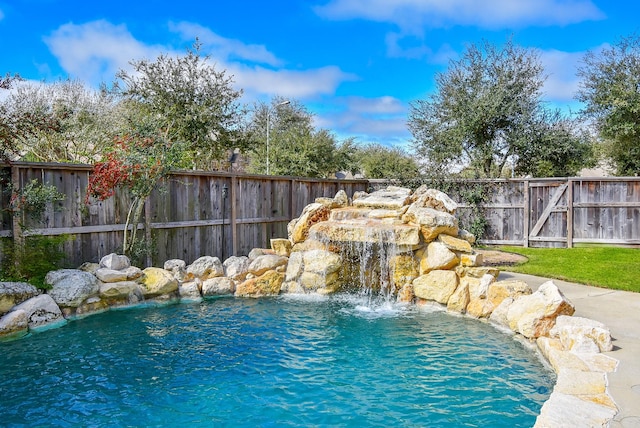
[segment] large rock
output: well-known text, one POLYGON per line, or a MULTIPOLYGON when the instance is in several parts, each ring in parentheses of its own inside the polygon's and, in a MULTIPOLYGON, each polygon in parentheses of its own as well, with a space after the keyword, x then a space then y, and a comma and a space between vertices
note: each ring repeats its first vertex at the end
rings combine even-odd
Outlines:
POLYGON ((249 271, 249 267, 251 262, 248 256, 232 256, 224 261, 223 265, 225 276, 232 279, 236 281, 245 279, 249 271))
POLYGON ((455 237, 445 234, 440 234, 437 238, 439 242, 443 243, 446 247, 453 251, 457 251, 463 253, 467 253, 469 254, 473 252, 471 245, 468 241, 455 237))
POLYGON ((605 325, 597 321, 585 318, 562 315, 557 317, 555 325, 549 332, 550 337, 559 338, 564 350, 570 350, 576 352, 592 352, 594 353, 612 351, 613 347, 610 331, 605 325))
POLYGON ((289 257, 291 252, 292 244, 290 240, 282 238, 272 239, 270 241, 271 248, 276 254, 280 256, 289 257))
POLYGON ((117 282, 105 283, 100 284, 100 297, 112 303, 118 302, 125 303, 136 303, 143 300, 143 294, 139 284, 134 281, 128 281, 126 280, 117 282))
POLYGON ((432 208, 426 208, 415 205, 411 205, 405 214, 403 215, 402 220, 408 223, 419 225, 422 236, 425 242, 432 242, 439 234, 444 234, 456 236, 459 230, 457 218, 451 214, 444 212, 438 211, 432 208))
POLYGON ((186 268, 186 261, 179 259, 172 259, 165 261, 164 266, 163 264, 164 269, 172 273, 176 280, 180 281, 184 281, 187 277, 186 268))
POLYGON ((310 228, 317 223, 328 219, 331 209, 326 205, 319 203, 313 203, 306 206, 303 210, 301 216, 291 221, 288 226, 288 232, 289 238, 293 244, 303 242, 308 237, 310 228))
POLYGON ((468 305, 470 301, 470 297, 469 293, 468 284, 460 283, 459 284, 454 293, 452 294, 447 303, 447 310, 454 312, 465 313, 468 305))
POLYGON ((222 264, 218 257, 204 256, 195 260, 192 264, 187 267, 186 272, 187 273, 185 281, 189 281, 198 278, 204 280, 211 278, 223 276, 224 274, 224 269, 222 264))
POLYGON ((202 300, 202 295, 201 290, 203 282, 200 278, 196 278, 192 281, 179 283, 178 293, 181 299, 188 301, 198 301, 202 300))
POLYGON ((106 268, 100 268, 94 272, 95 275, 100 281, 108 283, 119 282, 127 280, 127 272, 106 268))
POLYGON ((65 321, 61 310, 51 296, 46 294, 42 294, 32 298, 18 305, 13 309, 17 311, 22 310, 27 314, 28 324, 29 328, 35 328, 42 327, 49 324, 63 322, 65 321))
POLYGON ((532 289, 526 282, 518 280, 502 280, 504 281, 490 282, 487 292, 487 298, 495 308, 506 298, 513 298, 514 300, 521 296, 532 294, 532 289))
POLYGON ((219 296, 226 295, 234 295, 236 287, 236 283, 233 279, 226 277, 218 277, 205 280, 202 284, 202 295, 205 297, 219 296))
POLYGON ((449 299, 455 291, 458 285, 458 277, 454 271, 444 270, 434 270, 425 275, 420 276, 413 281, 413 285, 415 296, 422 299, 435 301, 442 304, 447 304, 449 299))
POLYGON ((235 292, 235 295, 239 297, 256 297, 275 296, 279 294, 284 278, 284 274, 271 270, 259 277, 248 279, 237 285, 235 292))
POLYGON ((338 254, 323 250, 310 250, 302 253, 304 271, 325 274, 336 272, 342 266, 342 257, 338 254))
POLYGON ((553 392, 549 398, 543 405, 533 428, 579 427, 606 427, 617 412, 617 409, 605 405, 599 404, 584 400, 576 396, 557 392, 553 392))
POLYGON ((28 333, 28 314, 23 310, 15 310, 6 314, 0 318, 0 339, 10 339, 22 337, 28 333))
POLYGON ((388 242, 400 246, 412 247, 420 243, 419 227, 415 225, 411 225, 405 224, 399 221, 393 222, 375 222, 370 219, 356 219, 348 221, 326 221, 318 223, 312 226, 309 231, 309 235, 315 239, 324 242, 362 242, 371 243, 388 242))
POLYGON ((425 274, 433 270, 447 270, 452 268, 458 264, 459 260, 456 254, 452 251, 444 244, 440 242, 435 241, 428 244, 425 255, 420 262, 420 274, 425 274))
POLYGON ((425 184, 416 189, 411 198, 412 203, 420 207, 431 208, 451 214, 455 214, 457 207, 457 203, 450 198, 447 194, 438 190, 428 188, 425 184))
POLYGON ((410 202, 411 189, 392 186, 390 186, 385 189, 376 191, 370 194, 361 196, 361 197, 353 201, 353 206, 356 207, 372 208, 395 209, 399 209, 410 202))
POLYGON ((9 312, 14 306, 31 298, 39 294, 37 288, 30 284, 25 282, 0 282, 0 315, 9 312))
POLYGON ((144 297, 154 297, 173 293, 178 290, 178 282, 170 272, 160 268, 153 267, 149 267, 143 270, 143 276, 138 281, 141 287, 144 297))
POLYGON ((275 254, 267 254, 258 257, 249 264, 248 271, 255 276, 260 276, 266 272, 270 270, 275 270, 279 267, 285 267, 289 258, 275 254))
POLYGON ((90 298, 98 295, 100 286, 97 277, 89 272, 73 269, 60 269, 62 270, 50 271, 45 277, 45 282, 51 286, 51 288, 48 293, 60 307, 77 308, 90 298))
POLYGON ((125 269, 131 266, 130 261, 128 257, 124 255, 120 255, 113 253, 105 256, 100 260, 100 266, 106 268, 116 270, 120 270, 125 269))
POLYGON ((394 290, 399 290, 406 285, 411 285, 414 279, 420 275, 418 262, 411 253, 409 254, 402 254, 391 257, 389 261, 389 266, 391 273, 391 283, 394 290))
POLYGON ((572 315, 575 310, 574 306, 560 291, 553 281, 547 281, 539 287, 537 291, 530 295, 525 295, 518 298, 510 305, 507 315, 509 326, 512 330, 519 333, 528 338, 536 338, 542 336, 546 336, 555 324, 556 318, 560 315, 572 315))

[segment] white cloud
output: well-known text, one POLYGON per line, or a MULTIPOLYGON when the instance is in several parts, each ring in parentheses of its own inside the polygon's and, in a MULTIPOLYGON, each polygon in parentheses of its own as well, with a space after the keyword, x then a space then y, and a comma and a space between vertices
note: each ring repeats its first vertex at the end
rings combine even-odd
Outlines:
POLYGON ((111 81, 119 69, 129 69, 129 61, 136 59, 152 58, 158 55, 161 51, 160 47, 145 45, 134 38, 127 29, 125 25, 115 25, 103 20, 99 20, 80 25, 70 23, 63 25, 53 32, 50 36, 45 38, 45 42, 64 70, 71 76, 93 84, 111 81))
POLYGON ((183 22, 177 23, 170 23, 169 27, 171 31, 178 33, 186 40, 193 40, 197 37, 202 44, 204 49, 210 51, 211 55, 222 60, 242 60, 274 66, 281 66, 281 61, 272 53, 267 50, 265 46, 253 44, 246 44, 241 41, 222 37, 207 28, 195 23, 183 22))
POLYGON ((420 33, 422 28, 433 28, 450 27, 456 25, 475 26, 488 29, 510 28, 531 25, 566 25, 584 21, 602 19, 604 15, 591 0, 471 0, 367 0, 333 0, 325 5, 315 8, 317 14, 325 18, 338 20, 359 19, 396 24, 405 31, 420 33))
MULTIPOLYGON (((237 88, 243 89, 248 98, 277 95, 294 98, 308 98, 320 95, 331 95, 342 82, 357 79, 355 75, 344 72, 337 66, 327 66, 313 69, 297 70, 268 68, 261 65, 275 66, 283 62, 262 46, 245 44, 238 40, 226 39, 199 25, 188 23, 170 24, 171 29, 179 33, 183 38, 198 37, 203 43, 202 52, 210 55, 217 68, 225 69, 228 75, 232 75, 237 88)), ((69 23, 62 26, 45 39, 52 53, 58 60, 63 69, 71 76, 93 84, 111 81, 119 69, 130 69, 129 60, 154 59, 160 54, 182 54, 169 47, 145 44, 137 39, 130 33, 125 25, 115 25, 103 20, 78 25, 69 23)))
POLYGON ((234 76, 234 80, 239 88, 244 89, 249 97, 264 95, 272 96, 276 95, 288 98, 309 98, 319 95, 329 95, 334 94, 336 89, 342 82, 357 79, 355 75, 343 72, 337 66, 327 66, 315 69, 299 70, 291 70, 285 69, 273 70, 258 66, 253 67, 240 64, 227 64, 227 71, 234 76))
POLYGON ((543 89, 546 98, 552 101, 557 101, 564 102, 571 101, 579 88, 579 79, 576 74, 579 63, 585 53, 583 52, 567 52, 555 50, 546 50, 540 52, 540 60, 544 67, 547 76, 543 89))

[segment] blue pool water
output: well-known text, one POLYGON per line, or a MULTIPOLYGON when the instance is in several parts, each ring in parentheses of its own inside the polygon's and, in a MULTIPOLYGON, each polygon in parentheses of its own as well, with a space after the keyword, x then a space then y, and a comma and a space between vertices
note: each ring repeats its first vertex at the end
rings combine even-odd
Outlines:
POLYGON ((35 334, 23 339, 0 344, 0 426, 123 427, 127 426, 280 427, 390 426, 403 427, 531 427, 556 378, 529 349, 488 325, 471 319, 413 308, 391 307, 368 308, 355 297, 338 296, 307 300, 279 298, 257 300, 224 298, 189 304, 112 311, 73 321, 63 327, 35 334))

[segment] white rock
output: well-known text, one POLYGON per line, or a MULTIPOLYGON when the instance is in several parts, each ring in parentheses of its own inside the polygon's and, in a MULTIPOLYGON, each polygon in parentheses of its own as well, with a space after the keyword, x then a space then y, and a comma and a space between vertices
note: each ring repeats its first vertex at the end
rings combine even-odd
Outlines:
POLYGON ((108 283, 118 282, 127 280, 127 273, 122 271, 106 268, 100 268, 94 272, 95 275, 100 281, 108 283))
POLYGON ((241 280, 245 279, 248 272, 249 267, 250 263, 250 259, 246 256, 232 256, 225 260, 223 264, 224 272, 225 276, 230 278, 234 280, 241 280))
POLYGON ((51 323, 65 321, 62 312, 59 307, 51 296, 46 294, 41 294, 26 301, 15 307, 14 310, 23 310, 27 315, 29 328, 33 328, 43 326, 51 323))
POLYGON ((577 352, 604 352, 611 351, 613 348, 610 331, 605 325, 597 321, 581 317, 577 317, 561 315, 557 317, 555 326, 549 332, 550 336, 559 338, 565 350, 571 350, 577 352))
POLYGON ((219 277, 224 275, 224 269, 221 262, 218 257, 204 256, 197 259, 190 265, 186 268, 187 275, 186 279, 189 280, 194 278, 198 278, 205 280, 210 278, 219 277))
POLYGON ((131 266, 130 261, 128 257, 124 255, 120 255, 113 253, 105 256, 100 260, 100 266, 103 267, 115 270, 121 270, 131 266))
POLYGON ((236 286, 236 282, 232 279, 227 277, 218 277, 216 278, 212 278, 204 281, 202 285, 202 295, 205 297, 227 295, 233 295, 235 291, 236 286))

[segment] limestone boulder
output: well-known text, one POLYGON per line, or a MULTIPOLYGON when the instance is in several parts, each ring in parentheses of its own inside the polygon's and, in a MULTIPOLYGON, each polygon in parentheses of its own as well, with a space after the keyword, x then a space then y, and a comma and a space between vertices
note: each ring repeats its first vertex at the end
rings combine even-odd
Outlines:
POLYGON ((470 232, 464 229, 459 229, 457 237, 464 240, 468 242, 472 245, 475 244, 476 240, 476 236, 470 232))
POLYGON ((41 327, 55 323, 65 322, 65 321, 62 311, 50 295, 42 294, 31 298, 15 307, 14 310, 20 310, 25 312, 27 316, 29 328, 36 328, 41 327))
POLYGON ((468 284, 460 283, 459 282, 458 286, 447 302, 447 310, 460 313, 465 313, 470 300, 468 284))
POLYGON ((483 265, 483 255, 480 253, 473 253, 469 254, 465 253, 460 253, 460 265, 466 267, 474 267, 483 265))
POLYGON ((447 304, 449 299, 456 289, 458 285, 458 277, 454 271, 446 270, 435 270, 420 276, 413 281, 413 285, 415 296, 421 299, 435 301, 442 304, 447 304))
POLYGON ((249 252, 248 257, 251 262, 257 258, 264 255, 272 255, 276 253, 271 249, 261 248, 254 248, 249 252))
POLYGON ((411 285, 414 279, 418 277, 420 273, 419 270, 419 263, 414 257, 412 253, 407 254, 402 254, 394 256, 389 260, 389 266, 391 273, 391 284, 394 290, 398 290, 407 285, 411 285))
POLYGON ((211 278, 223 276, 224 274, 224 269, 222 264, 218 257, 204 256, 197 259, 190 265, 186 269, 186 276, 185 281, 190 281, 196 278, 203 280, 211 278))
POLYGON ((459 230, 457 218, 451 214, 444 212, 438 211, 432 208, 427 208, 412 204, 401 219, 407 223, 419 225, 421 234, 425 242, 432 242, 439 234, 444 234, 456 236, 459 230))
POLYGON ((106 268, 116 270, 121 270, 131 266, 130 259, 124 255, 120 255, 113 253, 110 254, 105 256, 100 260, 100 266, 106 268))
POLYGON ((303 252, 293 252, 289 258, 286 271, 285 278, 285 282, 296 282, 304 271, 304 263, 303 252))
POLYGON ((488 298, 489 290, 492 284, 496 282, 494 275, 486 274, 479 278, 468 276, 461 278, 461 283, 467 284, 469 288, 470 301, 466 309, 467 314, 476 318, 486 318, 490 316, 495 307, 494 303, 488 298))
POLYGON ((292 244, 290 240, 281 238, 276 239, 271 239, 270 242, 271 248, 275 253, 275 254, 280 256, 289 257, 291 252, 292 244))
POLYGON ((0 318, 0 339, 12 339, 22 337, 28 333, 28 314, 23 310, 15 310, 6 314, 0 318))
POLYGON ((561 315, 556 318, 555 326, 549 332, 550 337, 559 338, 564 350, 584 353, 589 352, 594 353, 611 351, 613 347, 610 331, 605 325, 597 321, 581 317, 561 315))
POLYGON ((330 214, 331 208, 320 203, 313 203, 306 206, 300 216, 289 223, 288 228, 288 236, 292 243, 295 244, 299 242, 303 242, 309 235, 309 229, 315 224, 319 222, 328 220, 330 214))
POLYGON ((185 280, 187 276, 186 269, 186 261, 179 259, 171 259, 164 262, 163 268, 168 271, 172 273, 175 278, 180 282, 185 280))
POLYGON ((509 323, 507 317, 509 306, 514 302, 514 298, 508 297, 504 299, 494 308, 489 317, 490 321, 502 327, 509 328, 509 323))
POLYGON ((25 282, 0 282, 0 315, 7 313, 16 305, 21 303, 33 297, 37 296, 39 292, 37 288, 30 284, 25 282))
POLYGON ((192 281, 179 283, 178 290, 178 294, 181 299, 187 301, 198 301, 202 299, 202 295, 201 291, 203 283, 202 279, 196 278, 192 281))
POLYGON ((45 282, 52 287, 47 292, 55 301, 61 307, 77 308, 92 297, 97 297, 100 288, 98 279, 92 273, 74 269, 59 269, 61 270, 50 271, 45 277, 45 282))
POLYGON ((447 270, 452 268, 458 264, 459 260, 456 254, 452 251, 444 244, 440 242, 435 241, 428 244, 427 249, 420 261, 420 274, 425 274, 433 270, 447 270))
POLYGON ((391 242, 399 246, 411 247, 420 244, 419 226, 413 225, 408 225, 398 220, 389 222, 379 222, 374 225, 370 219, 356 219, 349 221, 326 221, 318 223, 312 226, 309 231, 309 236, 322 242, 364 242, 368 243, 391 242))
POLYGON ((390 186, 385 189, 380 190, 361 196, 353 201, 353 206, 356 207, 372 208, 393 209, 399 209, 406 205, 410 202, 411 189, 394 186, 390 186))
POLYGON ((275 296, 279 294, 284 278, 284 274, 271 270, 258 277, 252 278, 244 281, 237 285, 235 292, 235 296, 240 297, 256 297, 275 296))
POLYGON ((133 266, 129 266, 131 267, 126 268, 120 271, 126 274, 126 280, 130 280, 128 281, 134 280, 142 276, 142 271, 140 268, 133 266))
POLYGON ((260 276, 266 272, 270 270, 275 270, 281 266, 286 266, 288 259, 287 257, 282 256, 274 254, 266 254, 258 257, 251 262, 248 268, 248 272, 256 276, 260 276))
POLYGON ((232 256, 225 260, 223 264, 224 272, 224 276, 232 279, 236 281, 245 279, 247 274, 249 271, 250 259, 246 256, 232 256))
POLYGON ((617 409, 604 405, 581 399, 580 397, 568 394, 557 392, 553 392, 549 398, 543 405, 535 423, 534 428, 577 427, 606 427, 617 412, 617 409))
POLYGON ((487 290, 487 298, 495 308, 506 298, 511 298, 515 300, 517 298, 524 295, 528 295, 532 294, 532 289, 526 282, 518 280, 505 280, 501 281, 491 282, 487 290))
POLYGON ((471 245, 468 241, 449 235, 445 234, 441 234, 437 236, 437 240, 443 244, 449 249, 453 251, 470 254, 473 251, 471 245))
POLYGON ((138 281, 145 298, 171 294, 178 291, 178 282, 170 272, 160 268, 152 267, 148 267, 143 270, 143 276, 138 281))
POLYGON ((110 304, 132 304, 137 303, 143 300, 143 294, 139 284, 134 281, 125 280, 125 281, 106 283, 100 283, 100 298, 107 300, 110 304))
POLYGON ((342 257, 338 254, 329 251, 321 250, 310 250, 302 253, 302 260, 304 268, 304 271, 325 274, 336 272, 342 267, 342 257))
POLYGON ((100 268, 94 272, 95 275, 100 281, 108 283, 119 282, 127 280, 127 273, 123 271, 106 268, 100 268))
POLYGON ((342 284, 338 271, 330 273, 321 273, 309 271, 305 271, 301 275, 298 281, 302 289, 305 293, 313 292, 321 294, 329 294, 337 292, 342 284))
POLYGON ((455 214, 457 207, 457 203, 451 199, 448 195, 443 192, 436 189, 429 188, 425 185, 423 185, 416 189, 411 198, 411 202, 414 204, 422 207, 431 208, 451 214, 455 214))
POLYGON ((546 336, 555 324, 556 318, 560 315, 572 315, 575 310, 574 306, 561 292, 553 281, 547 281, 539 287, 537 291, 532 294, 521 296, 514 301, 510 306, 507 315, 509 326, 512 330, 519 333, 528 338, 533 339, 542 336, 546 336))
POLYGON ((232 279, 228 277, 218 277, 205 280, 202 284, 202 293, 203 297, 207 297, 229 295, 234 295, 236 287, 236 282, 232 279))

